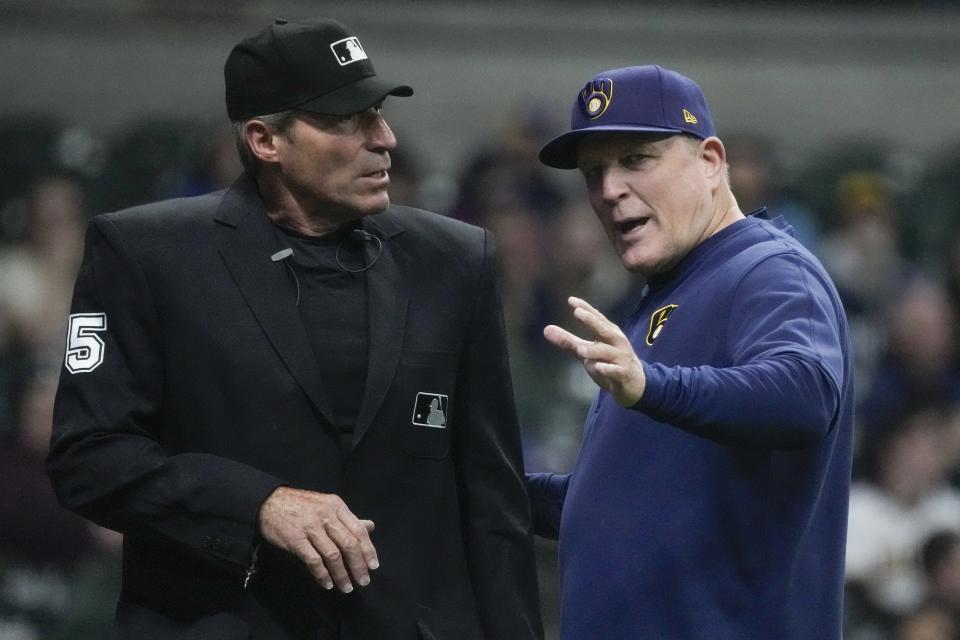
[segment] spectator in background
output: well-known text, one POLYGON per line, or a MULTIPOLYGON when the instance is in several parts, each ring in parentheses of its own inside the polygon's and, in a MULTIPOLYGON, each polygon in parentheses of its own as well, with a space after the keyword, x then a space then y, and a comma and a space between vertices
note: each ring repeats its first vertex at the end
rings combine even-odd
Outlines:
POLYGON ((223 127, 211 124, 199 137, 203 140, 199 157, 195 166, 184 176, 183 183, 172 197, 188 197, 228 188, 241 174, 243 167, 237 155, 234 137, 229 127, 223 127))
POLYGON ((74 281, 81 261, 83 240, 87 217, 83 191, 78 181, 70 176, 51 174, 38 179, 28 194, 28 218, 25 238, 0 255, 0 298, 16 335, 20 336, 39 366, 58 370, 63 353, 63 344, 74 281))
POLYGON ((847 579, 853 589, 863 589, 868 603, 881 618, 904 615, 922 603, 926 595, 919 555, 921 544, 933 533, 941 530, 960 531, 960 492, 948 483, 948 472, 957 462, 951 410, 928 406, 913 411, 878 428, 864 450, 863 479, 855 483, 851 490, 847 547, 847 579))
MULTIPOLYGON (((527 468, 542 471, 563 471, 572 466, 580 440, 584 416, 596 392, 595 386, 578 362, 553 349, 542 337, 542 327, 549 321, 558 322, 566 328, 573 330, 573 322, 567 320, 566 299, 571 295, 593 300, 601 311, 615 318, 624 318, 628 313, 628 291, 642 287, 642 279, 624 270, 615 254, 609 251, 608 241, 588 204, 577 201, 567 203, 547 228, 530 219, 530 237, 539 247, 536 263, 526 272, 535 272, 541 280, 536 295, 530 299, 526 316, 525 345, 511 350, 511 363, 518 392, 518 408, 525 430, 525 441, 529 446, 527 468)), ((509 255, 508 261, 525 261, 531 249, 521 241, 504 252, 504 230, 499 232, 502 257, 509 255)))
POLYGON ((812 253, 818 253, 818 223, 812 210, 787 191, 782 170, 772 143, 761 135, 750 133, 724 135, 728 152, 731 188, 744 211, 753 211, 765 205, 774 215, 781 215, 794 229, 795 236, 812 253))
MULTIPOLYGON (((0 291, 0 442, 10 434, 16 422, 16 417, 22 383, 30 366, 29 355, 18 333, 19 328, 14 321, 7 303, 6 291, 0 291)), ((0 251, 0 263, 5 262, 0 251)), ((4 276, 0 275, 0 281, 4 276)))
POLYGON ((900 293, 892 303, 883 333, 888 336, 886 348, 874 374, 870 388, 861 396, 858 412, 864 439, 869 439, 874 426, 881 423, 887 416, 902 414, 906 407, 924 404, 960 404, 960 367, 957 360, 957 317, 942 286, 930 280, 915 277, 900 293))
POLYGON ((520 105, 506 118, 487 144, 467 162, 460 183, 460 192, 450 213, 452 217, 487 227, 487 217, 496 212, 518 209, 526 209, 542 220, 553 216, 562 205, 563 197, 553 180, 537 160, 537 152, 548 128, 545 115, 540 108, 520 105))
POLYGON ((825 235, 820 244, 820 256, 840 292, 850 323, 855 359, 858 396, 869 387, 882 350, 884 339, 877 322, 899 298, 912 269, 900 254, 896 221, 897 210, 892 189, 882 175, 866 172, 850 172, 839 181, 835 198, 836 208, 833 217, 834 228, 825 235))
POLYGON ((939 607, 931 605, 926 605, 908 614, 898 623, 894 640, 956 640, 960 629, 955 621, 948 612, 939 607))
MULTIPOLYGON (((79 637, 68 633, 67 628, 83 621, 84 627, 91 635, 78 636, 84 638, 105 637, 109 631, 110 602, 120 575, 111 575, 110 569, 118 569, 119 536, 89 523, 59 507, 45 472, 45 458, 51 431, 53 402, 57 381, 56 370, 32 378, 25 388, 16 428, 0 442, 0 466, 5 488, 0 494, 0 626, 18 621, 25 637, 48 640, 79 637), (92 557, 110 557, 113 562, 88 562, 92 557), (74 585, 82 580, 85 590, 75 590, 74 585)), ((0 638, 9 637, 0 630, 0 638)))
POLYGON ((960 625, 960 535, 954 530, 944 530, 931 535, 924 544, 921 553, 929 600, 950 612, 956 624, 960 625))
POLYGON ((850 310, 874 313, 881 311, 894 299, 893 293, 899 290, 906 268, 898 248, 897 210, 892 189, 884 177, 878 174, 866 172, 850 172, 839 181, 836 196, 835 227, 822 238, 823 258, 850 310))
POLYGON ((83 186, 73 174, 47 170, 34 179, 23 194, 23 223, 0 249, 0 471, 5 489, 0 494, 0 638, 51 640, 105 637, 112 606, 97 601, 101 581, 86 579, 95 573, 110 582, 112 570, 119 572, 119 561, 88 564, 91 558, 110 551, 99 543, 99 531, 58 506, 46 476, 44 460, 50 435, 51 417, 57 372, 63 357, 65 324, 81 252, 87 213, 83 186), (78 635, 69 630, 82 620, 86 634, 78 635), (83 591, 76 588, 77 581, 86 581, 83 591))
POLYGON ((941 261, 944 249, 950 244, 956 242, 960 217, 960 140, 955 140, 945 146, 930 160, 922 180, 916 187, 910 198, 911 209, 918 214, 911 216, 909 226, 904 229, 904 239, 920 264, 933 271, 943 266, 941 261))
POLYGON ((947 290, 955 316, 960 317, 960 224, 957 224, 949 236, 945 254, 942 261, 947 290))
POLYGON ((608 241, 588 204, 577 199, 562 207, 557 217, 545 232, 549 239, 545 270, 549 275, 546 285, 556 306, 549 314, 552 322, 566 313, 566 298, 570 295, 592 300, 597 308, 604 313, 616 318, 624 318, 628 312, 628 290, 642 288, 643 278, 623 269, 615 254, 609 251, 608 241))
POLYGON ((512 355, 541 347, 542 339, 540 335, 545 312, 545 305, 543 284, 546 249, 541 226, 534 213, 516 204, 511 207, 492 211, 486 215, 485 223, 497 239, 498 247, 497 255, 502 289, 502 301, 508 341, 512 355))

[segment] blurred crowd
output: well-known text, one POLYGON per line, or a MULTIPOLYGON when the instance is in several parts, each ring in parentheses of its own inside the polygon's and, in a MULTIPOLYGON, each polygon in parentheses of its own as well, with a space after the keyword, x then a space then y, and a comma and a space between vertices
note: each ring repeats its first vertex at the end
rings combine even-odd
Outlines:
MULTIPOLYGON (((801 158, 752 133, 721 133, 728 151, 733 190, 744 212, 763 206, 791 222, 797 236, 822 260, 841 291, 853 334, 857 381, 857 450, 849 520, 846 637, 850 640, 954 640, 960 636, 960 366, 957 321, 960 311, 960 144, 920 158, 875 141, 837 141, 801 158)), ((92 214, 163 198, 193 195, 227 187, 241 170, 227 125, 167 120, 141 120, 105 138, 67 123, 26 114, 0 118, 0 243, 0 470, 6 486, 0 494, 0 640, 105 638, 119 581, 119 537, 60 510, 46 479, 43 466, 74 278, 80 265, 85 225, 92 214)), ((559 126, 534 107, 518 107, 497 130, 477 136, 477 145, 453 174, 425 173, 415 132, 403 135, 391 174, 393 202, 430 208, 492 230, 497 238, 505 315, 528 471, 566 471, 575 460, 583 417, 596 389, 578 364, 553 350, 542 338, 542 327, 551 322, 578 331, 564 301, 572 294, 586 299, 615 319, 625 317, 644 282, 623 270, 593 216, 576 176, 545 169, 535 159, 539 147, 559 126)), ((542 572, 545 600, 553 597, 550 563, 542 572)), ((543 602, 548 619, 556 605, 543 602)))

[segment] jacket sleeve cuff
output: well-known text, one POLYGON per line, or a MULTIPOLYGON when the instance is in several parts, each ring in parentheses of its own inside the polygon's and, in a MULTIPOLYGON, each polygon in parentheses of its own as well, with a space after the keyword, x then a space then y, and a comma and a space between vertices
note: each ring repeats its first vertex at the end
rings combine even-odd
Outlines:
POLYGON ((667 368, 659 364, 652 364, 642 361, 641 365, 643 368, 645 376, 645 386, 643 394, 639 400, 629 408, 645 413, 658 410, 663 405, 667 384, 667 368))

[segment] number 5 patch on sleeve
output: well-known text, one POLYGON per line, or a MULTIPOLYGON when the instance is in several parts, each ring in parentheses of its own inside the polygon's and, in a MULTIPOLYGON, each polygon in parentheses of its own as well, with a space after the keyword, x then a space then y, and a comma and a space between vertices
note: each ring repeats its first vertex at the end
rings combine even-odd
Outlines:
POLYGON ((79 373, 91 372, 103 362, 105 345, 102 339, 96 334, 107 330, 107 319, 105 313, 77 313, 69 316, 65 362, 66 369, 74 374, 79 373))

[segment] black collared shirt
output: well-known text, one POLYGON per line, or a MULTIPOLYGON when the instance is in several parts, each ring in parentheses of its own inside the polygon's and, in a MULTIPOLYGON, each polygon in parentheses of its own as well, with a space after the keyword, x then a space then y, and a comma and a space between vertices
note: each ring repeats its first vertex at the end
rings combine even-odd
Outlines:
POLYGON ((277 226, 285 241, 294 252, 289 261, 296 274, 300 289, 298 309, 310 343, 318 362, 325 395, 330 405, 334 424, 341 434, 341 439, 346 446, 352 438, 363 397, 368 368, 369 328, 366 271, 349 272, 363 265, 363 245, 349 235, 361 226, 357 221, 322 237, 305 236, 277 226))

